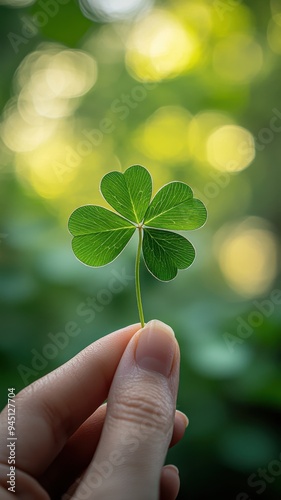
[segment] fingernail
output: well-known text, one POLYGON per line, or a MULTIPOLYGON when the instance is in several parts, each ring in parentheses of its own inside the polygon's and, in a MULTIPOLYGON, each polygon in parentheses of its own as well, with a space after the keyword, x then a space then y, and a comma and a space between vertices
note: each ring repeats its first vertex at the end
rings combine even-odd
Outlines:
POLYGON ((185 413, 184 413, 179 410, 177 410, 177 413, 181 419, 185 426, 186 429, 189 424, 189 420, 185 413))
POLYGON ((157 320, 152 320, 140 332, 135 353, 135 359, 140 368, 145 370, 154 371, 168 377, 171 371, 176 345, 174 332, 169 326, 157 320))
POLYGON ((165 465, 165 469, 173 470, 174 471, 179 475, 179 470, 174 464, 170 464, 166 466, 165 465))

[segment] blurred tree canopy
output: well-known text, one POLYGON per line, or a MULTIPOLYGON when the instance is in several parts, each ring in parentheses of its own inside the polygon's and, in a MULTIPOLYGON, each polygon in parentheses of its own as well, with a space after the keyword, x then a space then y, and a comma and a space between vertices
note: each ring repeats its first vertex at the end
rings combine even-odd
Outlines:
POLYGON ((173 0, 168 1, 134 0, 119 2, 92 0, 0 0, 1 43, 0 122, 0 213, 1 407, 6 403, 6 387, 16 387, 17 391, 69 359, 88 344, 113 330, 138 320, 133 285, 135 240, 130 243, 120 258, 105 269, 92 269, 81 265, 72 253, 67 225, 69 214, 80 204, 100 204, 99 181, 104 174, 113 169, 121 171, 133 164, 142 164, 150 170, 154 180, 154 193, 164 183, 174 180, 186 181, 208 208, 209 220, 204 228, 189 235, 197 250, 195 262, 189 271, 183 272, 170 284, 156 283, 143 266, 141 276, 146 320, 156 317, 170 324, 175 330, 183 354, 178 408, 186 412, 191 423, 183 442, 169 452, 169 458, 179 467, 182 479, 180 498, 206 499, 210 497, 247 500, 263 497, 269 500, 281 499, 281 469, 280 418, 281 411, 280 328, 281 320, 280 233, 281 35, 281 0, 244 0, 173 0), (118 285, 114 291, 109 287, 113 278, 118 285))

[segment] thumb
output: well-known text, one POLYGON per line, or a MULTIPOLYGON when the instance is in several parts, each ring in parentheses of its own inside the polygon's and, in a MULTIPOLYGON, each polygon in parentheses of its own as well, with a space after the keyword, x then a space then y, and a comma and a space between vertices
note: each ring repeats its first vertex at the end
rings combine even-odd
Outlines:
POLYGON ((172 329, 160 321, 153 320, 133 336, 122 357, 113 380, 108 399, 107 414, 99 444, 95 456, 76 493, 75 499, 91 498, 123 500, 144 500, 158 500, 161 471, 173 431, 179 371, 179 348, 172 329), (83 495, 88 489, 88 497, 83 495))

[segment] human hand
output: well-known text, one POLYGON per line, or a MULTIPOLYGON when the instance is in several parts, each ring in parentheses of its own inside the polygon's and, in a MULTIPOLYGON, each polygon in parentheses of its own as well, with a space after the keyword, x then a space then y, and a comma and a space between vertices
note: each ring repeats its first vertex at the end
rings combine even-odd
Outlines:
MULTIPOLYGON (((158 321, 151 321, 141 331, 139 325, 133 325, 108 335, 93 343, 65 364, 27 387, 16 396, 16 427, 17 435, 16 450, 16 498, 23 500, 71 499, 76 500, 133 500, 175 500, 179 489, 179 478, 176 467, 163 465, 168 448, 182 438, 188 421, 184 414, 175 410, 179 372, 179 348, 172 331, 168 326, 158 321), (107 397, 107 404, 102 404, 107 397)), ((0 492, 2 500, 12 500, 15 495, 7 491, 7 407, 0 415, 0 492)))

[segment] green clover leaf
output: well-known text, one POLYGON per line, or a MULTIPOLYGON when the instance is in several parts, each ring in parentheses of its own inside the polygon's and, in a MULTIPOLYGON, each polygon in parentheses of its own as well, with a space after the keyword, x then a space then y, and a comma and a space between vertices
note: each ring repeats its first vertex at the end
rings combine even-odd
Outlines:
POLYGON ((88 205, 80 207, 73 212, 69 220, 69 230, 74 237, 72 241, 72 247, 74 253, 80 261, 87 265, 97 267, 105 265, 113 261, 125 247, 135 231, 135 226, 127 220, 108 210, 99 206, 88 205))
POLYGON ((164 281, 170 281, 177 275, 178 269, 185 269, 191 265, 195 257, 195 250, 191 243, 181 235, 172 232, 155 229, 145 228, 144 230, 143 247, 143 254, 145 263, 149 271, 158 279, 164 281))
POLYGON ((100 188, 104 198, 114 209, 127 219, 136 223, 141 223, 148 208, 151 199, 152 191, 152 180, 149 172, 143 167, 138 165, 134 165, 126 170, 124 174, 120 172, 114 171, 107 174, 102 179, 100 188))
POLYGON ((193 193, 190 187, 186 183, 176 181, 167 184, 158 191, 151 203, 145 215, 144 222, 145 225, 151 227, 178 230, 192 230, 200 227, 206 222, 206 209, 203 203, 199 200, 193 198, 193 193))
POLYGON ((139 165, 133 165, 123 173, 115 171, 108 173, 103 177, 100 187, 103 197, 120 215, 100 206, 88 205, 80 207, 73 212, 69 219, 69 231, 73 235, 72 246, 75 256, 83 263, 94 267, 103 266, 113 261, 124 249, 136 230, 140 233, 136 262, 136 293, 141 324, 145 325, 140 290, 140 282, 139 273, 141 250, 147 268, 158 280, 169 281, 175 278, 179 269, 187 269, 195 259, 195 250, 191 243, 181 235, 170 230, 192 230, 201 227, 207 219, 207 212, 203 203, 199 199, 194 199, 192 190, 186 183, 176 181, 167 184, 160 189, 151 202, 152 190, 152 182, 150 174, 145 168, 139 165))

